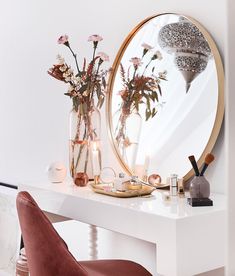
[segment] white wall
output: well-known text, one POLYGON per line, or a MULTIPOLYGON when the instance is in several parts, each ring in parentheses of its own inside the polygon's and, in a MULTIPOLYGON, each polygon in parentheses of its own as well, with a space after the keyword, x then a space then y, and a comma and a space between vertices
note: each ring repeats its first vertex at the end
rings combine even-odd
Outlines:
MULTIPOLYGON (((0 48, 0 58, 1 62, 0 71, 1 78, 0 87, 0 180, 14 183, 28 179, 37 179, 41 177, 48 163, 55 160, 61 160, 67 164, 68 158, 68 113, 71 107, 70 100, 62 94, 67 90, 65 85, 49 77, 45 71, 55 62, 55 58, 58 52, 70 59, 68 51, 65 47, 57 45, 56 41, 59 35, 66 33, 70 36, 72 45, 78 50, 82 57, 91 55, 91 48, 87 41, 88 35, 95 33, 101 34, 104 38, 101 49, 110 54, 111 64, 123 40, 131 29, 143 19, 153 14, 164 12, 176 12, 191 16, 201 22, 210 32, 215 39, 223 56, 225 49, 224 36, 226 31, 225 0, 207 0, 205 8, 205 0, 190 1, 186 0, 145 0, 113 1, 103 0, 97 1, 53 0, 49 1, 45 0, 36 1, 28 0, 19 1, 15 0, 1 1, 0 16, 1 41, 0 48)), ((215 149, 216 160, 208 172, 208 177, 211 181, 212 189, 220 192, 224 192, 224 143, 222 134, 215 149)), ((104 153, 104 163, 119 168, 111 150, 104 153)), ((107 145, 108 138, 103 124, 103 143, 107 145)))
POLYGON ((235 60, 234 52, 235 46, 235 23, 234 18, 235 2, 232 0, 228 0, 228 30, 227 43, 228 49, 226 57, 227 65, 226 69, 228 73, 227 74, 227 98, 226 121, 226 177, 228 200, 228 213, 227 217, 228 221, 227 250, 227 266, 226 275, 231 276, 235 275, 235 261, 234 263, 235 255, 235 205, 234 196, 235 192, 234 177, 234 169, 235 159, 234 155, 235 149, 235 123, 234 125, 235 111, 234 106, 235 100, 235 96, 234 92, 235 84, 234 72, 235 60))

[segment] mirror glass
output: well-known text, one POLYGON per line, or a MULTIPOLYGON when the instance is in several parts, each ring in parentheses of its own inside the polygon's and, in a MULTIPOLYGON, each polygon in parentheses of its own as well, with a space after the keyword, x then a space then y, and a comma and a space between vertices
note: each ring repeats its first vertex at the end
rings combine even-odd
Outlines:
POLYGON ((181 178, 189 178, 192 174, 191 165, 188 159, 188 155, 194 155, 200 166, 206 153, 212 149, 220 129, 223 116, 223 71, 220 56, 213 40, 203 27, 193 20, 180 15, 172 14, 162 14, 148 19, 140 23, 131 33, 124 42, 117 56, 113 66, 113 71, 110 81, 110 90, 108 102, 108 117, 110 132, 115 153, 127 172, 143 177, 147 175, 156 174, 160 175, 163 183, 170 174, 175 173, 181 178))

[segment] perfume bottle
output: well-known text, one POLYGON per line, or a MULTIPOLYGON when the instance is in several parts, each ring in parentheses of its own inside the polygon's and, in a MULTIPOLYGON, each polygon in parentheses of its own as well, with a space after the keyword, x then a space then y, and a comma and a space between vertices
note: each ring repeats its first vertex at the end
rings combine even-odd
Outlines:
POLYGON ((178 175, 176 174, 171 174, 170 177, 170 195, 173 196, 177 196, 178 189, 177 184, 177 179, 178 175))
POLYGON ((125 190, 123 188, 123 183, 125 180, 125 174, 123 173, 119 173, 118 178, 117 176, 114 182, 114 189, 121 191, 125 190))

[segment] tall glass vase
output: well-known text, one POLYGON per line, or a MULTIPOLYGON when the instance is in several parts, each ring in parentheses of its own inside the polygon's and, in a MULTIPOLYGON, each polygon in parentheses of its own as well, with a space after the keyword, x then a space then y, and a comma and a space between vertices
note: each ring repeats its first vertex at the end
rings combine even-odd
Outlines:
POLYGON ((129 166, 133 172, 135 168, 138 150, 139 140, 141 132, 142 121, 142 117, 136 109, 132 110, 132 111, 121 108, 121 109, 117 111, 114 115, 115 136, 116 142, 119 149, 121 155, 125 163, 129 166))
MULTIPOLYGON (((96 144, 99 150, 100 138, 100 113, 98 109, 92 106, 88 112, 84 113, 78 107, 78 111, 72 109, 70 113, 70 127, 69 148, 70 174, 73 179, 76 175, 76 174, 80 172, 86 172, 90 180, 94 178, 92 163, 92 157, 93 145, 96 144)), ((99 154, 98 164, 101 169, 101 160, 100 149, 99 154)))

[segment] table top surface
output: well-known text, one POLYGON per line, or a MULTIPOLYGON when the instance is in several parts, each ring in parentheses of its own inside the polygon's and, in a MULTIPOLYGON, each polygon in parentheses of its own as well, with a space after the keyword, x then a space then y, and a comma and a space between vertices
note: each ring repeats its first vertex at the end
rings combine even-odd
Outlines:
POLYGON ((76 199, 81 199, 94 202, 98 204, 104 204, 116 207, 129 209, 138 212, 174 219, 184 219, 204 214, 210 214, 218 212, 225 212, 226 206, 226 196, 222 194, 212 194, 210 198, 213 200, 214 206, 200 207, 191 207, 187 202, 187 198, 174 197, 169 201, 165 201, 163 198, 163 193, 167 191, 158 190, 154 191, 150 196, 127 198, 117 198, 93 192, 90 186, 80 187, 75 186, 71 180, 67 180, 62 183, 51 183, 47 180, 43 181, 25 182, 18 185, 20 190, 31 190, 41 192, 46 199, 51 200, 57 196, 62 194, 67 199, 71 198, 76 199))

